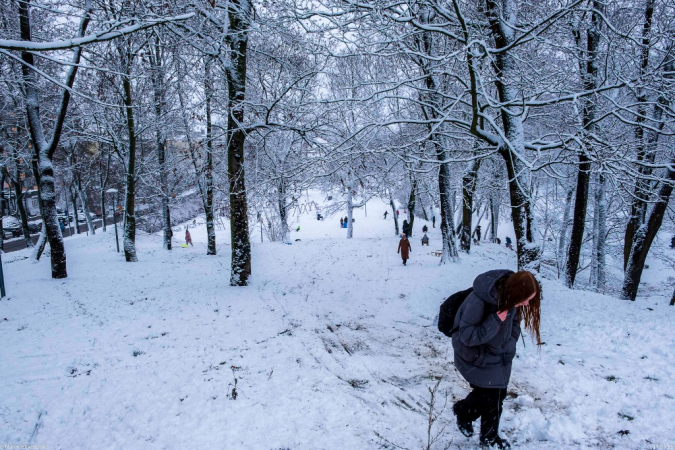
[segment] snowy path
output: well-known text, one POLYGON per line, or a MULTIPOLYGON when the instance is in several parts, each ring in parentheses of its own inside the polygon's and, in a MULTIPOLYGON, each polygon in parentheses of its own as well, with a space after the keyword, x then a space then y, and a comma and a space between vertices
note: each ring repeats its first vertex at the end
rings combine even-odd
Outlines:
MULTIPOLYGON (((149 237, 140 238, 140 263, 125 264, 112 250, 110 235, 98 235, 69 241, 69 279, 49 280, 46 261, 33 266, 17 251, 5 265, 10 297, 0 303, 0 325, 4 342, 0 350, 0 444, 40 444, 60 449, 209 447, 235 449, 361 449, 402 447, 419 450, 426 443, 428 389, 442 376, 440 406, 448 396, 448 407, 433 428, 444 436, 435 448, 477 448, 477 438, 467 439, 457 432, 449 406, 454 399, 466 395, 468 384, 453 370, 451 343, 430 324, 444 296, 469 285, 477 274, 493 266, 513 267, 514 254, 495 245, 483 245, 457 265, 443 267, 414 241, 410 265, 403 268, 396 252, 397 238, 372 235, 349 240, 315 236, 289 246, 276 243, 254 244, 254 280, 249 288, 229 288, 229 246, 224 244, 218 257, 205 257, 198 241, 196 247, 163 253, 149 237)), ((520 345, 501 427, 505 435, 522 449, 593 448, 641 448, 673 442, 675 418, 672 309, 646 301, 627 303, 596 294, 568 290, 549 280, 544 287, 543 347, 539 352, 528 337, 520 345)))

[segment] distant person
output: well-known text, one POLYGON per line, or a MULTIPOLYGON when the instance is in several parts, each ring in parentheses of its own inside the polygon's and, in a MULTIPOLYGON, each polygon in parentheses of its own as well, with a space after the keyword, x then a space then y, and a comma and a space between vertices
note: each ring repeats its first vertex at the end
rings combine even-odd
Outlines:
POLYGON ((324 218, 321 213, 317 212, 317 220, 319 221, 324 219, 324 218))
POLYGON ((525 271, 514 273, 509 270, 491 270, 478 276, 473 283, 473 290, 463 302, 456 312, 452 337, 454 353, 454 365, 473 389, 466 398, 454 403, 453 410, 460 432, 468 437, 474 435, 473 422, 480 418, 480 445, 505 449, 511 445, 499 435, 499 423, 516 352, 516 345, 521 333, 521 319, 537 343, 541 345, 539 325, 541 292, 539 284, 532 273, 525 271))
POLYGON ((435 215, 433 215, 432 218, 432 227, 435 228, 435 215))
POLYGON ((402 233, 407 236, 411 235, 410 234, 410 226, 407 220, 404 220, 403 222, 402 229, 402 233))
POLYGON ((671 249, 675 249, 675 237, 674 235, 671 239, 671 243, 670 247, 671 249))
POLYGON ((411 246, 409 241, 405 233, 403 233, 399 243, 398 249, 397 253, 400 253, 404 266, 406 266, 406 263, 409 258, 409 253, 411 250, 411 246))
POLYGON ((422 230, 424 233, 428 232, 428 228, 426 224, 425 224, 422 229, 422 230))
POLYGON ((340 226, 342 229, 344 224, 344 220, 341 216, 340 218, 340 226))
POLYGON ((191 240, 191 235, 188 229, 186 229, 185 237, 186 245, 187 246, 188 244, 192 246, 193 246, 192 239, 191 240))
POLYGON ((425 233, 422 238, 421 240, 421 244, 429 246, 429 239, 426 233, 425 233))
POLYGON ((480 243, 481 239, 481 227, 479 224, 476 228, 475 232, 476 234, 477 243, 480 243))
POLYGON ((396 213, 397 219, 399 216, 399 211, 397 208, 396 213))
POLYGON ((505 247, 511 250, 513 250, 511 238, 507 236, 505 239, 505 247))
POLYGON ((388 211, 385 211, 384 213, 384 217, 382 217, 386 220, 388 213, 388 211))
POLYGON ((59 221, 59 227, 62 234, 65 232, 65 226, 63 222, 61 221, 59 221))
POLYGON ((296 231, 297 232, 301 231, 300 230, 300 225, 298 225, 296 231))

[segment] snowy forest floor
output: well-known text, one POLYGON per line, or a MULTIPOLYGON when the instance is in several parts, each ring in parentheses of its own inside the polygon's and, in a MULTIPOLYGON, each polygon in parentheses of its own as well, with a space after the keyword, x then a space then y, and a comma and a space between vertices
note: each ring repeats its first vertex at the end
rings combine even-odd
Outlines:
MULTIPOLYGON (((484 243, 456 263, 441 267, 430 251, 439 247, 440 232, 429 223, 431 247, 419 246, 423 221, 416 218, 410 265, 402 267, 391 220, 382 220, 386 205, 371 201, 366 218, 363 210, 356 211, 355 238, 348 241, 335 216, 318 223, 312 211, 301 217, 302 231, 292 233, 292 245, 265 242, 253 244, 253 277, 250 287, 229 287, 229 230, 218 230, 219 255, 207 257, 204 223, 190 230, 196 246, 163 251, 158 235, 138 237, 139 263, 127 263, 115 252, 114 232, 67 238, 68 279, 50 280, 48 256, 33 266, 26 250, 3 256, 8 297, 0 301, 0 445, 43 445, 48 449, 222 448, 227 449, 329 449, 426 448, 430 390, 441 376, 432 435, 441 439, 430 448, 478 448, 478 437, 466 438, 456 430, 451 403, 467 394, 469 386, 454 369, 451 342, 431 324, 444 297, 471 284, 476 275, 491 268, 515 268, 515 254, 501 246, 484 243)), ((539 350, 528 335, 519 344, 501 426, 502 434, 521 449, 596 448, 646 448, 675 444, 675 308, 667 306, 669 292, 632 302, 584 291, 569 291, 558 280, 543 280, 542 345, 539 350)))

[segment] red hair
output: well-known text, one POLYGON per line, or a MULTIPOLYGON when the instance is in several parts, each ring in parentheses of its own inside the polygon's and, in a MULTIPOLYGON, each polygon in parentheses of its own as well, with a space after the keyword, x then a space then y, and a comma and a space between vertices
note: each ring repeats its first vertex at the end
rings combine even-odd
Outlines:
POLYGON ((498 284, 498 310, 503 311, 511 309, 524 301, 533 295, 527 306, 517 306, 519 317, 524 318, 526 329, 531 332, 538 345, 541 345, 540 328, 540 318, 541 286, 532 273, 528 271, 519 271, 501 280, 498 284))

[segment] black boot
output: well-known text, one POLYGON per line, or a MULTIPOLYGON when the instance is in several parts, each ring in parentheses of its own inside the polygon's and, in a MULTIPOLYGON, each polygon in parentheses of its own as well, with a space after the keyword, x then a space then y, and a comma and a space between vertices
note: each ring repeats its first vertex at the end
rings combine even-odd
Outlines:
POLYGON ((453 405, 453 413, 456 417, 457 421, 457 426, 460 432, 466 437, 470 437, 474 435, 474 431, 472 422, 464 417, 463 417, 461 409, 458 402, 453 405))
POLYGON ((509 442, 498 435, 487 438, 480 437, 480 442, 482 446, 490 448, 507 449, 512 448, 509 442))
POLYGON ((511 448, 509 442, 502 438, 498 434, 501 415, 503 408, 503 401, 506 395, 506 389, 490 389, 485 391, 487 397, 487 401, 484 408, 481 412, 481 420, 480 441, 481 445, 492 448, 504 449, 511 448))

